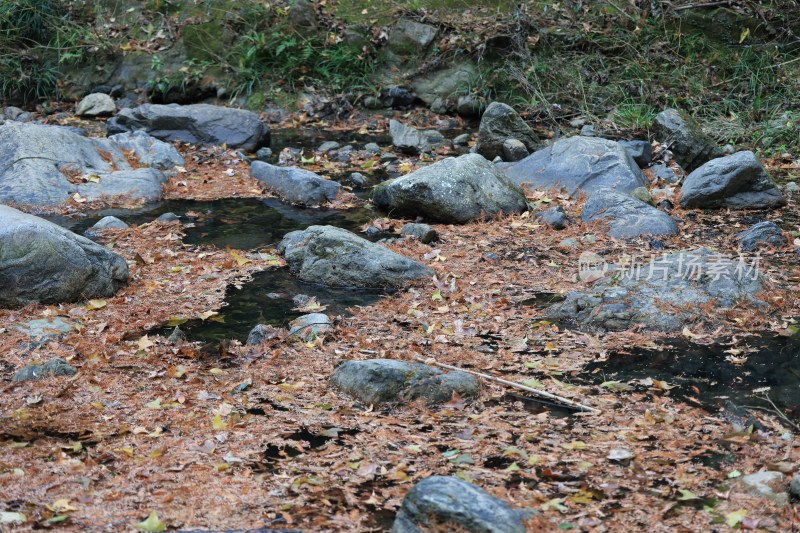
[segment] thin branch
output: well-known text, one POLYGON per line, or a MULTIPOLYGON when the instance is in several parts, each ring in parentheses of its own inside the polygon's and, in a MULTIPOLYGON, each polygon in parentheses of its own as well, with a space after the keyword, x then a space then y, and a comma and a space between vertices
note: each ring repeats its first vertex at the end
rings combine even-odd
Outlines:
POLYGON ((428 364, 432 364, 444 368, 464 372, 488 380, 503 384, 510 387, 525 391, 536 397, 543 398, 577 410, 597 414, 602 412, 598 409, 587 406, 557 395, 529 387, 522 384, 495 377, 490 375, 453 366, 438 362, 434 358, 425 359, 417 357, 417 361, 428 364))

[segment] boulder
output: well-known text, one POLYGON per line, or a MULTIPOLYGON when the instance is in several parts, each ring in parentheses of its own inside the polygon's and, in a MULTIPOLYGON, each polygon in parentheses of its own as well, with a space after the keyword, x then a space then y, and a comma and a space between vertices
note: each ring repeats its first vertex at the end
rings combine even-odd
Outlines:
POLYGON ((77 301, 81 299, 110 297, 128 282, 128 265, 122 257, 91 241, 50 222, 0 204, 0 307, 22 306, 31 303, 56 303, 77 301))
POLYGON ((276 328, 270 325, 264 324, 258 324, 249 332, 246 345, 259 345, 264 342, 280 336, 280 331, 276 328))
POLYGON ((503 143, 508 139, 515 139, 523 143, 530 153, 541 147, 538 137, 533 131, 511 107, 506 104, 498 102, 493 102, 486 109, 481 119, 476 146, 476 152, 489 160, 503 155, 503 143))
POLYGON ((543 222, 555 230, 564 230, 571 222, 571 221, 561 206, 557 206, 552 208, 536 213, 535 217, 543 222))
POLYGON ((769 209, 785 205, 786 201, 781 191, 773 182, 753 152, 743 151, 709 161, 689 174, 682 185, 681 207, 686 208, 769 209))
POLYGON ((95 117, 96 116, 113 114, 116 110, 116 106, 112 97, 107 94, 99 93, 94 93, 86 96, 80 101, 76 109, 76 115, 81 116, 95 117))
POLYGON ((377 207, 398 214, 423 217, 428 220, 449 223, 463 223, 501 213, 518 213, 528 210, 524 193, 504 176, 503 172, 478 154, 466 154, 455 158, 447 158, 409 174, 380 184, 373 191, 373 201, 377 207))
POLYGON ((423 265, 343 229, 330 226, 310 226, 306 230, 289 232, 278 245, 278 250, 285 258, 291 272, 304 281, 335 287, 398 287, 411 280, 431 276, 432 272, 423 265))
POLYGON ((526 533, 524 521, 534 515, 534 511, 513 508, 507 503, 489 494, 483 490, 455 476, 430 476, 417 483, 405 496, 392 527, 392 533, 421 533, 425 531, 463 531, 473 533, 526 533))
POLYGON ((410 86, 419 98, 430 107, 436 100, 451 101, 456 102, 459 95, 467 87, 472 87, 478 74, 477 68, 470 62, 462 62, 442 70, 425 73, 416 77, 410 86))
POLYGON ((294 335, 306 342, 312 341, 324 334, 333 330, 333 324, 328 316, 322 313, 310 313, 299 317, 289 323, 290 329, 288 335, 292 336, 294 335))
POLYGON ((174 146, 148 135, 142 131, 114 134, 108 139, 119 149, 133 154, 141 165, 162 170, 168 170, 185 164, 185 160, 174 146))
POLYGON ((42 365, 30 365, 23 368, 15 374, 13 381, 17 382, 41 380, 50 377, 71 376, 77 374, 77 369, 67 363, 64 359, 59 358, 55 358, 42 365))
POLYGON ((419 130, 405 125, 393 119, 390 122, 390 133, 394 147, 403 153, 411 155, 415 155, 420 153, 429 152, 444 145, 447 142, 440 132, 433 130, 419 130))
POLYGON ((583 327, 598 327, 610 330, 623 330, 638 324, 649 330, 676 331, 696 322, 713 320, 704 307, 711 303, 717 312, 744 303, 759 306, 764 304, 756 297, 765 287, 765 281, 756 268, 744 261, 728 259, 710 250, 702 248, 695 250, 670 254, 650 261, 633 262, 622 266, 607 266, 600 257, 593 254, 581 255, 580 274, 585 279, 587 273, 598 279, 589 289, 569 293, 564 301, 548 308, 547 313, 552 318, 573 320, 583 327))
POLYGON ((601 220, 607 221, 609 228, 608 235, 617 238, 632 238, 642 235, 674 235, 678 233, 677 223, 667 214, 640 200, 619 192, 611 191, 599 191, 592 194, 584 206, 581 219, 586 222, 601 220))
POLYGON ((116 217, 112 216, 105 216, 97 222, 90 228, 85 232, 88 234, 97 232, 98 230, 113 229, 124 229, 129 227, 129 225, 123 221, 116 217))
POLYGON ((553 145, 538 151, 518 162, 504 167, 505 174, 516 184, 526 183, 538 188, 564 187, 569 194, 584 192, 591 194, 598 191, 612 189, 620 192, 629 193, 638 187, 646 185, 646 178, 628 152, 617 142, 593 137, 575 136, 556 141, 553 145))
MULTIPOLYGON (((0 126, 0 202, 37 205, 57 205, 77 193, 85 198, 92 199, 113 195, 123 195, 129 199, 149 202, 159 200, 162 196, 161 186, 168 178, 156 168, 132 168, 125 154, 127 142, 120 144, 114 139, 86 138, 62 127, 17 123, 7 123, 0 126)), ((164 153, 174 149, 155 139, 148 138, 134 155, 142 165, 159 158, 153 154, 164 153)))
POLYGON ((650 142, 645 140, 623 140, 618 142, 631 156, 640 168, 648 168, 652 162, 652 146, 650 142))
POLYGON ((244 110, 206 104, 181 105, 175 104, 165 105, 145 104, 134 108, 124 108, 107 123, 107 134, 114 134, 142 130, 159 139, 170 142, 178 141, 197 144, 224 145, 250 152, 269 145, 270 139, 269 128, 255 113, 244 110))
POLYGON ((387 46, 390 51, 396 54, 403 56, 412 55, 417 56, 426 49, 434 40, 438 31, 436 27, 430 25, 417 22, 407 18, 400 18, 392 29, 388 37, 387 46))
POLYGON ((691 172, 705 163, 724 154, 712 139, 702 131, 699 125, 686 113, 673 109, 667 109, 656 115, 652 129, 655 138, 668 146, 674 155, 675 159, 687 172, 691 172))
POLYGON ((521 160, 531 154, 523 142, 517 139, 509 138, 504 141, 502 145, 502 160, 510 162, 516 162, 521 160))
POLYGON ((336 199, 341 190, 341 184, 325 179, 310 171, 295 167, 281 167, 262 162, 256 161, 251 164, 250 176, 263 182, 269 190, 273 192, 286 201, 309 206, 314 206, 333 201, 336 199))
POLYGON ((439 238, 437 231, 428 224, 416 223, 407 223, 402 227, 400 232, 401 236, 407 236, 415 238, 424 244, 428 244, 437 241, 439 238))
POLYGON ((773 222, 764 221, 754 225, 748 229, 737 233, 736 240, 739 241, 742 250, 748 252, 756 251, 760 244, 766 244, 771 246, 780 247, 786 243, 780 227, 773 222))
POLYGON ((180 218, 174 213, 170 212, 166 212, 159 215, 156 219, 156 221, 161 222, 169 223, 174 222, 179 222, 180 218))
POLYGON ((476 378, 467 373, 455 371, 446 373, 439 369, 425 364, 386 359, 374 359, 361 361, 347 361, 338 366, 330 381, 341 391, 367 405, 406 403, 421 398, 430 404, 444 403, 451 400, 454 392, 463 398, 476 398, 479 394, 479 384, 476 378))

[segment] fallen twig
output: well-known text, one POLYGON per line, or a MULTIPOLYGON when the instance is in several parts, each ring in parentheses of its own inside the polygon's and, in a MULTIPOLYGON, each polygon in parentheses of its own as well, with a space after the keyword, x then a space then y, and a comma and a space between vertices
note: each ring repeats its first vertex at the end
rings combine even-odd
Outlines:
POLYGON ((546 399, 577 410, 597 414, 602 412, 598 409, 587 406, 563 397, 550 393, 531 388, 522 384, 499 378, 486 374, 457 367, 439 362, 432 358, 424 359, 419 357, 415 358, 422 363, 435 365, 444 368, 464 372, 488 380, 503 384, 518 389, 523 390, 537 397, 546 399))

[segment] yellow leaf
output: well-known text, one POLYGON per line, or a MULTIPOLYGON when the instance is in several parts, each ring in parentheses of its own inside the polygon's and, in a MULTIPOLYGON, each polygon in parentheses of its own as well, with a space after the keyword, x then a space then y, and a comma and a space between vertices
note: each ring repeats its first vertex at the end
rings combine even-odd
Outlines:
POLYGON ((741 509, 730 513, 725 514, 726 520, 726 524, 731 528, 735 527, 741 523, 743 519, 748 514, 748 510, 741 509))
POLYGON ((563 445, 564 449, 575 450, 583 450, 587 448, 587 446, 585 442, 576 440, 569 443, 563 445))
POLYGON ((739 44, 743 43, 750 35, 750 31, 749 28, 746 28, 741 32, 740 37, 739 44))
POLYGON ((436 289, 430 298, 434 301, 443 301, 444 299, 439 289, 438 289, 437 290, 436 289))
POLYGON ((47 506, 52 512, 59 514, 64 512, 75 511, 79 509, 71 506, 69 500, 65 498, 54 500, 52 505, 47 506))
POLYGON ((107 305, 107 301, 106 300, 98 299, 92 299, 87 302, 86 307, 88 309, 93 310, 100 309, 106 306, 107 305))
POLYGON ((146 520, 134 525, 135 528, 142 531, 153 532, 162 532, 166 530, 166 524, 160 521, 156 512, 152 511, 146 520))
POLYGON ((248 263, 252 262, 251 260, 244 257, 239 253, 236 251, 231 249, 229 252, 236 262, 239 267, 243 266, 248 263))
POLYGON ((155 345, 154 344, 148 337, 148 335, 144 335, 146 336, 141 337, 138 342, 137 344, 139 349, 142 350, 147 350, 151 347, 155 345))
POLYGON ((212 422, 212 428, 215 430, 223 430, 227 428, 227 424, 222 418, 220 414, 218 414, 213 417, 212 422))
POLYGON ((218 312, 216 311, 207 311, 199 315, 199 319, 205 320, 213 316, 218 314, 218 312))
POLYGON ((157 399, 152 401, 145 404, 145 408, 146 407, 153 409, 158 409, 162 408, 161 402, 161 398, 157 398, 157 399))

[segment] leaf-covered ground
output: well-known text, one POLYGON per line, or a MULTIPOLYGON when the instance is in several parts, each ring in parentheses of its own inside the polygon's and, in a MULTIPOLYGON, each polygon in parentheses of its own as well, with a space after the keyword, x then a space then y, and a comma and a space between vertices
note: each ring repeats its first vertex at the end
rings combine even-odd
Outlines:
MULTIPOLYGON (((542 306, 530 305, 531 296, 580 288, 576 277, 579 253, 592 250, 611 260, 626 254, 650 254, 646 242, 623 243, 604 236, 600 227, 578 224, 556 233, 525 214, 461 226, 436 226, 442 238, 435 248, 406 239, 390 247, 431 266, 437 275, 337 320, 334 332, 309 345, 282 335, 261 346, 174 343, 146 332, 177 318, 224 316, 224 287, 245 282, 249 274, 281 263, 273 254, 182 245, 179 223, 155 223, 105 233, 103 242, 130 262, 131 284, 111 299, 58 306, 33 306, 0 312, 0 513, 22 513, 26 520, 18 529, 51 528, 85 530, 236 529, 267 527, 317 531, 386 529, 412 483, 432 474, 457 475, 514 504, 542 511, 530 524, 531 531, 720 531, 730 527, 790 531, 797 517, 795 504, 782 508, 736 490, 737 477, 762 470, 795 471, 800 465, 800 444, 775 415, 758 414, 765 429, 738 433, 717 414, 673 399, 667 383, 652 381, 645 388, 603 387, 581 373, 582 367, 616 352, 658 345, 658 335, 640 330, 612 334, 574 331, 542 319, 542 306), (338 360, 376 357, 435 360, 521 382, 591 405, 603 413, 564 416, 495 383, 484 382, 480 400, 469 404, 457 398, 437 409, 418 404, 386 409, 361 405, 334 390, 327 381, 338 360), (35 349, 15 326, 23 321, 58 316, 80 325, 78 330, 35 349), (11 378, 22 365, 61 356, 80 370, 76 376, 15 384, 11 378), (707 458, 728 456, 723 468, 713 468, 707 458), (572 248, 558 244, 570 236, 580 243, 572 248)), ((767 294, 772 310, 735 309, 722 314, 708 308, 707 322, 683 333, 697 342, 712 342, 735 331, 741 341, 754 330, 786 334, 789 318, 799 316, 796 293, 800 279, 795 243, 762 254, 761 266, 774 285, 767 294)), ((181 146, 188 164, 166 187, 170 199, 265 195, 256 182, 247 178, 247 166, 232 151, 181 146)), ((679 236, 662 240, 668 251, 703 245, 735 253, 731 234, 752 224, 752 213, 674 211, 683 228, 679 236)), ((560 204, 578 221, 582 201, 554 193, 535 192, 529 198, 543 207, 560 204)), ((381 166, 376 158, 337 165, 321 158, 309 167, 323 172, 370 171, 381 166)), ((342 125, 314 124, 338 135, 378 131, 387 124, 373 118, 342 125)), ((794 200, 785 209, 761 214, 767 219, 799 222, 794 200)), ((380 219, 374 224, 399 229, 403 222, 380 219)), ((410 159, 400 164, 405 173, 418 163, 410 159)), ((302 116, 284 125, 305 126, 302 116)), ((86 204, 75 204, 68 211, 87 210, 86 204)))

